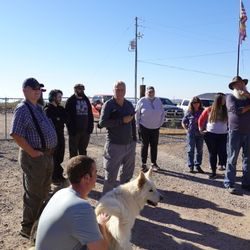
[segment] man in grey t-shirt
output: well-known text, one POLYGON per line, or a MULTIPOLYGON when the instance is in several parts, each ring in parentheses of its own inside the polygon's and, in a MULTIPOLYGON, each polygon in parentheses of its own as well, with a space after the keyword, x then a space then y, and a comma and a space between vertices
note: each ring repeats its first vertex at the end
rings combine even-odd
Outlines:
POLYGON ((108 218, 106 215, 102 215, 96 219, 96 217, 93 209, 87 200, 88 193, 90 192, 95 185, 97 173, 96 172, 96 166, 94 160, 86 156, 80 155, 70 159, 67 165, 67 173, 71 186, 57 192, 51 199, 43 211, 39 220, 36 241, 36 250, 47 250, 51 249, 56 250, 83 249, 98 250, 107 249, 108 246, 106 238, 105 224, 108 218))

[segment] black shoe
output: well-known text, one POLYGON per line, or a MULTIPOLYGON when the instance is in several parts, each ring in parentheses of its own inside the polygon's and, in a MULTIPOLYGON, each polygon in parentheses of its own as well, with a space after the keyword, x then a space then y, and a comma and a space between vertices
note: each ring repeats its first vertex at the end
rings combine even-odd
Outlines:
POLYGON ((146 172, 148 171, 147 165, 146 164, 142 164, 141 171, 145 173, 146 172))
POLYGON ((29 239, 30 237, 30 233, 26 232, 23 230, 22 230, 18 233, 23 237, 29 239))
POLYGON ((194 173, 194 167, 192 165, 190 168, 189 166, 189 171, 190 173, 194 173))
POLYGON ((245 184, 241 185, 242 189, 247 190, 245 191, 250 191, 250 185, 243 185, 245 184))
POLYGON ((152 166, 151 166, 153 170, 153 171, 157 171, 161 169, 160 168, 156 163, 152 163, 152 166))
POLYGON ((216 173, 213 173, 209 175, 209 179, 215 179, 217 177, 216 173))
POLYGON ((202 170, 200 166, 196 166, 196 169, 198 173, 204 173, 204 171, 202 170))

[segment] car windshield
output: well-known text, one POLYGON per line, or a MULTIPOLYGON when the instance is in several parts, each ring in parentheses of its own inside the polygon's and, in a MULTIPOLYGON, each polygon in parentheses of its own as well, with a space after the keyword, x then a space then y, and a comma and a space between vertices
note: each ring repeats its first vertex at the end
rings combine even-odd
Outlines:
POLYGON ((107 95, 103 97, 104 102, 105 102, 112 98, 112 95, 107 95))
POLYGON ((170 99, 166 98, 160 98, 161 101, 163 105, 174 105, 172 101, 170 99))
POLYGON ((213 104, 213 100, 208 100, 210 99, 206 100, 201 99, 201 101, 203 105, 203 107, 208 107, 212 105, 213 104))

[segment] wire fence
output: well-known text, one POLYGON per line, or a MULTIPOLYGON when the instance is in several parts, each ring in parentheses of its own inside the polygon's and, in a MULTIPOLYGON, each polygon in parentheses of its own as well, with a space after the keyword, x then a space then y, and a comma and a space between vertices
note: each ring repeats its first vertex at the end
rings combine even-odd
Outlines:
MULTIPOLYGON (((16 107, 23 99, 24 98, 9 98, 5 97, 7 98, 0 98, 0 140, 8 140, 13 138, 9 135, 9 134, 11 126, 11 123, 14 111, 16 107)), ((162 130, 162 134, 182 134, 183 132, 178 123, 174 128, 171 124, 169 125, 165 125, 165 126, 162 130)), ((62 101, 62 105, 64 105, 68 97, 64 97, 62 101)), ((95 125, 94 133, 98 133, 100 131, 97 129, 96 122, 95 125)), ((46 103, 49 101, 46 99, 44 99, 44 102, 46 103)))

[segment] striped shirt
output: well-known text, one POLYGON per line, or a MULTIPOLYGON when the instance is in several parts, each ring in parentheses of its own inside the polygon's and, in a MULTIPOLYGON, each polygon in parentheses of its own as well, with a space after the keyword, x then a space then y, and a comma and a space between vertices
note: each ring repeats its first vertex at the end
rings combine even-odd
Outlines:
MULTIPOLYGON (((29 144, 34 148, 42 148, 41 140, 38 132, 34 123, 30 111, 23 101, 15 109, 10 131, 10 135, 15 134, 22 137, 26 139, 29 144)), ((56 132, 54 126, 52 122, 45 114, 42 109, 39 105, 34 105, 27 101, 26 101, 31 108, 35 116, 40 127, 45 140, 46 149, 51 149, 57 146, 57 137, 56 132)))

